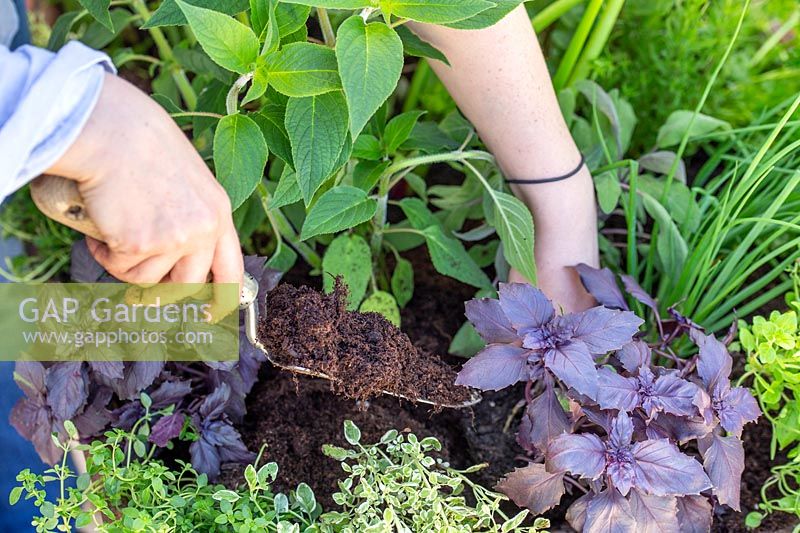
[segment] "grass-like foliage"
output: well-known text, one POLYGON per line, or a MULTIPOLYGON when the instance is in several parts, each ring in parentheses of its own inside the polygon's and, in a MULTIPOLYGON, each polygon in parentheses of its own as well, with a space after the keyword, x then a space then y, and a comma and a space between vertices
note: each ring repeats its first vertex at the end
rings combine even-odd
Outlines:
POLYGON ((744 449, 740 438, 744 425, 759 418, 760 410, 748 389, 730 386, 732 359, 724 344, 673 309, 669 330, 660 319, 658 305, 631 277, 622 276, 626 291, 633 300, 654 310, 660 337, 649 345, 637 335, 642 321, 633 314, 612 272, 581 265, 578 269, 585 286, 602 305, 584 312, 558 316, 542 292, 526 284, 500 285, 499 300, 483 299, 467 302, 467 317, 488 345, 460 371, 458 382, 485 390, 496 390, 525 381, 526 412, 517 439, 531 456, 529 466, 511 472, 498 487, 514 501, 537 515, 558 504, 566 490, 565 482, 586 493, 568 508, 567 519, 578 531, 709 531, 714 502, 739 509, 740 478, 744 467, 744 449), (686 335, 700 350, 690 360, 678 357, 671 346, 686 335))

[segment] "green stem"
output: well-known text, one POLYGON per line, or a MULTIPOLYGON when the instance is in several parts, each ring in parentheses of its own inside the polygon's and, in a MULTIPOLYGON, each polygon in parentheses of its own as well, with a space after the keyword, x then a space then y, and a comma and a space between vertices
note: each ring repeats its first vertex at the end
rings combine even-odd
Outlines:
POLYGON ((531 19, 534 29, 537 33, 543 31, 569 11, 582 2, 582 0, 557 0, 544 8, 531 19))
POLYGON ((592 62, 598 58, 602 52, 608 40, 624 4, 625 0, 610 0, 604 7, 603 13, 584 48, 567 84, 569 86, 582 79, 584 79, 588 76, 592 62))
POLYGON ((335 47, 336 38, 332 26, 327 10, 324 8, 317 8, 317 16, 323 36, 325 44, 330 47, 335 47))
POLYGON ((585 12, 576 30, 560 63, 553 81, 556 91, 559 91, 565 87, 573 71, 580 54, 589 35, 603 3, 603 0, 590 0, 585 12))
POLYGON ((403 106, 403 112, 407 112, 417 108, 421 94, 429 79, 432 71, 427 60, 421 58, 417 64, 414 74, 411 79, 406 97, 403 106))
POLYGON ((196 117, 204 117, 220 119, 223 118, 223 115, 211 112, 188 112, 170 113, 171 118, 196 117))
POLYGON ((241 76, 234 82, 226 96, 226 114, 231 115, 238 113, 238 97, 240 92, 253 77, 253 73, 249 73, 241 76))
MULTIPOLYGON (((188 109, 193 110, 197 104, 197 96, 188 79, 185 72, 176 63, 173 51, 166 37, 160 28, 149 28, 148 30, 156 46, 163 61, 171 64, 170 68, 173 79, 188 109)), ((142 21, 146 23, 152 15, 143 0, 131 0, 131 6, 136 13, 142 17, 142 21)))
POLYGON ((287 240, 303 259, 313 268, 320 268, 322 264, 322 260, 318 254, 307 244, 301 241, 301 240, 289 221, 279 209, 273 209, 269 207, 270 194, 265 185, 261 182, 258 186, 258 191, 261 198, 262 206, 278 238, 287 240))

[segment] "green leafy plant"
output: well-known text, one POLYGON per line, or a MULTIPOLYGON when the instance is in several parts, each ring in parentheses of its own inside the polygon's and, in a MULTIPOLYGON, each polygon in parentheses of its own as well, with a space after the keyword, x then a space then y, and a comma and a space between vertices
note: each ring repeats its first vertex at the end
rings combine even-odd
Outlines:
MULTIPOLYGON (((257 468, 258 460, 244 471, 245 484, 237 490, 230 490, 221 485, 209 484, 206 474, 198 474, 191 464, 176 459, 176 466, 170 467, 152 457, 157 448, 148 444, 152 420, 157 416, 171 415, 172 408, 150 413, 149 402, 143 394, 144 416, 128 431, 117 429, 106 432, 103 439, 87 444, 75 444, 77 431, 73 423, 67 420, 63 425, 71 441, 61 442, 54 433, 53 442, 63 453, 63 461, 40 475, 25 469, 16 478, 22 484, 12 490, 8 500, 13 506, 22 497, 33 500, 40 513, 32 522, 37 532, 56 531, 71 532, 75 527, 94 526, 101 532, 167 531, 258 531, 281 532, 318 531, 312 525, 321 512, 309 487, 303 483, 288 495, 272 492, 271 485, 279 469, 275 463, 267 463, 257 468), (71 451, 85 453, 87 470, 79 474, 72 470, 67 461, 71 451), (45 486, 56 483, 59 487, 59 494, 55 501, 48 500, 45 486), (74 480, 75 487, 67 487, 68 480, 74 480)), ((184 436, 191 440, 191 432, 185 425, 184 436)))
POLYGON ((378 443, 367 445, 361 443, 361 432, 353 422, 345 420, 344 435, 351 447, 347 449, 328 445, 323 448, 324 454, 342 462, 342 467, 348 476, 339 482, 339 490, 332 498, 343 510, 322 515, 323 524, 334 526, 335 531, 352 532, 470 531, 501 532, 516 531, 539 532, 550 526, 547 520, 538 518, 528 526, 522 525, 528 516, 528 510, 509 518, 501 511, 500 504, 508 499, 501 494, 490 491, 471 481, 467 475, 487 466, 480 465, 464 470, 456 470, 434 455, 442 449, 439 441, 431 437, 420 440, 413 434, 404 434, 392 429, 384 435, 378 443))

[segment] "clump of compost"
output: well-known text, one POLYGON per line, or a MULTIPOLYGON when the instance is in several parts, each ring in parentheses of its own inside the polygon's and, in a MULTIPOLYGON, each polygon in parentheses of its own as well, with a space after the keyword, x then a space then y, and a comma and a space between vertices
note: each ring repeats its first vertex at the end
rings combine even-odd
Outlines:
POLYGON ((470 398, 469 389, 455 385, 456 372, 438 357, 413 345, 407 336, 378 313, 362 313, 346 310, 347 290, 338 280, 333 292, 327 295, 305 286, 297 287, 283 283, 267 295, 266 313, 260 320, 258 334, 274 362, 283 366, 299 366, 327 374, 333 378, 332 384, 334 392, 355 400, 364 400, 377 396, 386 391, 412 399, 426 399, 439 404, 450 405, 463 403, 470 398))

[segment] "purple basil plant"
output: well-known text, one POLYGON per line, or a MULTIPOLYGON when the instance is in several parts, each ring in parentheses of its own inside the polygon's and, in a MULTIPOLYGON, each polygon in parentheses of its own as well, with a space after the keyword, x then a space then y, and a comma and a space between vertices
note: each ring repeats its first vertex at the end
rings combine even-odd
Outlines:
MULTIPOLYGON (((197 470, 215 478, 224 462, 247 462, 256 458, 243 443, 233 424, 241 421, 245 414, 245 398, 256 381, 260 366, 265 359, 262 353, 252 347, 241 329, 239 361, 183 364, 171 362, 62 362, 56 363, 18 362, 15 369, 15 379, 25 395, 12 410, 10 422, 22 436, 31 441, 42 459, 51 464, 61 460, 62 453, 52 442, 51 433, 65 434, 63 424, 66 419, 74 422, 83 440, 89 440, 113 426, 128 429, 144 414, 140 393, 145 393, 151 398, 151 412, 175 405, 174 412, 154 422, 149 439, 154 445, 162 447, 180 435, 186 421, 190 423, 197 437, 190 446, 191 462, 197 470)), ((84 240, 73 247, 71 276, 76 282, 115 282, 89 254, 84 240)), ((263 302, 267 291, 275 287, 282 273, 265 268, 265 258, 245 257, 245 269, 259 280, 259 302, 263 302)))
POLYGON ((659 335, 650 343, 638 329, 644 322, 632 313, 612 271, 580 265, 577 269, 586 288, 601 305, 584 312, 559 315, 541 291, 526 284, 500 284, 499 299, 478 299, 466 303, 466 315, 487 344, 460 372, 457 383, 485 390, 497 390, 525 381, 526 410, 519 428, 518 441, 528 454, 529 465, 508 474, 497 487, 519 505, 539 515, 558 504, 567 490, 584 492, 567 510, 567 520, 578 532, 709 532, 715 502, 739 510, 740 478, 744 468, 744 452, 741 440, 743 426, 762 414, 749 390, 730 387, 732 360, 724 344, 672 308, 669 320, 662 320, 657 303, 631 277, 621 276, 626 293, 652 311, 659 335), (678 358, 671 345, 687 336, 700 350, 691 358, 678 358))

